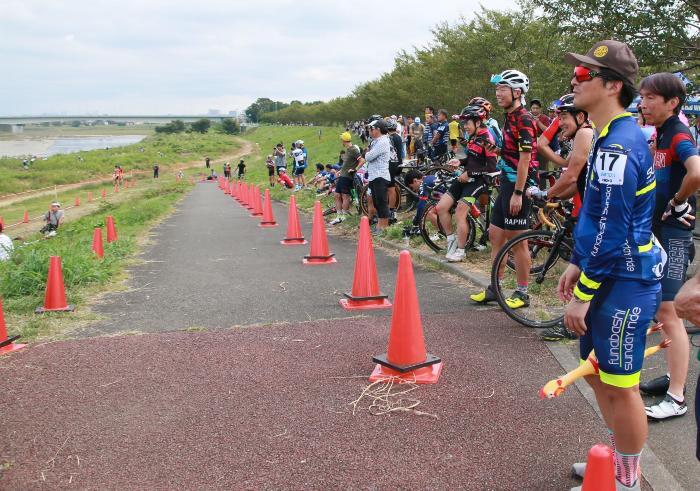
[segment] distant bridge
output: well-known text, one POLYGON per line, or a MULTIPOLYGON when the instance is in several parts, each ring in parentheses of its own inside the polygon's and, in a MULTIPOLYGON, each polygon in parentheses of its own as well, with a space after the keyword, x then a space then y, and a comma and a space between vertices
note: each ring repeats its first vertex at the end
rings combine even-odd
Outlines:
MULTIPOLYGON (((207 119, 218 122, 224 119, 236 119, 235 117, 224 115, 81 115, 54 116, 0 116, 0 124, 11 125, 37 124, 44 123, 60 122, 83 121, 99 121, 155 123, 166 123, 175 120, 181 120, 185 122, 190 122, 202 119, 207 119)), ((241 124, 251 126, 245 122, 241 124)))

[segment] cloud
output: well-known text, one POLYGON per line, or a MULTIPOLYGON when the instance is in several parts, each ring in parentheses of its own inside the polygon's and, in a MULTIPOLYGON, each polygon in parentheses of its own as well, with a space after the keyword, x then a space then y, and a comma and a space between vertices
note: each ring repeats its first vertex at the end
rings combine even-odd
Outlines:
MULTIPOLYGON (((470 16, 478 7, 470 2, 445 0, 435 5, 418 0, 399 3, 362 0, 351 2, 261 0, 254 2, 211 0, 196 2, 177 0, 91 0, 0 0, 0 30, 4 36, 0 48, 0 112, 7 114, 75 113, 85 111, 107 113, 202 113, 213 107, 223 110, 242 109, 259 96, 283 100, 324 100, 349 93, 355 86, 392 69, 396 52, 431 42, 431 30, 437 23, 470 16)), ((489 3, 489 8, 514 8, 514 1, 496 0, 489 3)))

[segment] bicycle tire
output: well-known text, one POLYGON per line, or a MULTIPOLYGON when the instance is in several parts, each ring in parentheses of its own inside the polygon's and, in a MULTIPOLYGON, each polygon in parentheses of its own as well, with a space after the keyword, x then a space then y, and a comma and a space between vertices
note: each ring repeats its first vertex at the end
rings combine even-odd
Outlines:
MULTIPOLYGON (((552 250, 556 233, 549 230, 538 230, 525 232, 507 241, 495 257, 491 272, 491 284, 498 303, 502 310, 513 320, 527 327, 534 328, 549 328, 561 323, 563 319, 563 306, 558 308, 562 310, 561 315, 555 315, 546 320, 535 319, 533 315, 526 315, 526 313, 536 313, 536 307, 531 306, 527 308, 515 309, 510 308, 506 302, 506 294, 502 285, 498 280, 498 272, 502 263, 507 262, 512 248, 517 244, 525 240, 534 242, 539 241, 540 245, 537 254, 547 248, 547 243, 551 244, 545 257, 552 261, 543 273, 544 264, 540 267, 531 268, 530 275, 534 274, 533 269, 539 269, 538 274, 547 275, 558 262, 563 261, 560 247, 572 249, 572 244, 564 238, 555 252, 552 250)), ((527 247, 532 251, 531 246, 527 247)), ((558 277, 554 280, 558 281, 558 277)))
MULTIPOLYGON (((429 215, 429 211, 437 205, 437 203, 432 202, 425 206, 423 213, 419 226, 421 236, 424 241, 434 252, 439 253, 444 251, 444 249, 430 238, 431 232, 427 227, 426 222, 430 223, 430 228, 432 225, 427 218, 429 215)), ((438 221, 438 232, 442 237, 446 237, 445 236, 444 232, 438 221)))

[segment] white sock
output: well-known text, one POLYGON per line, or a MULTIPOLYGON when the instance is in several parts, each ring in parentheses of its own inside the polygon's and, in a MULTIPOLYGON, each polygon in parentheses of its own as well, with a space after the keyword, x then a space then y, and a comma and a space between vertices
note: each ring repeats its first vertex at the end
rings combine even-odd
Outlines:
POLYGON ((679 396, 669 391, 667 391, 667 395, 668 395, 673 399, 679 404, 682 404, 684 401, 684 396, 679 396))

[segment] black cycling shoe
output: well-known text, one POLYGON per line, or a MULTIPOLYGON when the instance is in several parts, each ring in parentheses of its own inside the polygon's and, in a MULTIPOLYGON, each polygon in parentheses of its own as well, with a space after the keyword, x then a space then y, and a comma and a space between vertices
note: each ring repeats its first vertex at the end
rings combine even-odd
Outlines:
POLYGON ((666 394, 669 388, 670 382, 670 378, 667 374, 662 376, 654 379, 647 382, 640 383, 639 387, 640 391, 648 395, 657 396, 661 396, 666 394))
POLYGON ((541 333, 541 336, 544 341, 552 341, 573 340, 578 338, 578 336, 570 331, 562 324, 559 324, 547 329, 541 333))

